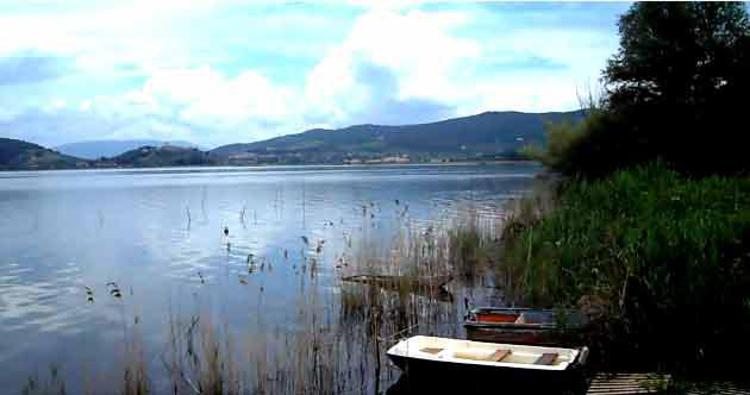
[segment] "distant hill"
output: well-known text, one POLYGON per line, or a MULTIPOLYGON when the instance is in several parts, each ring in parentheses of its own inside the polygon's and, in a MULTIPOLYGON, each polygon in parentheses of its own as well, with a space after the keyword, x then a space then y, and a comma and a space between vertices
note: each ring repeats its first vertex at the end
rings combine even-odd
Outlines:
POLYGON ((4 138, 0 138, 0 170, 37 170, 56 169, 85 168, 91 166, 88 161, 62 154, 35 144, 19 140, 4 138))
POLYGON ((129 151, 117 156, 97 161, 97 167, 163 167, 186 166, 201 166, 217 164, 216 160, 207 153, 196 148, 189 148, 167 145, 157 147, 155 146, 145 146, 129 151))
POLYGON ((173 146, 191 148, 196 148, 196 145, 183 141, 138 140, 98 140, 94 141, 84 141, 64 144, 54 148, 64 154, 81 158, 90 159, 110 158, 140 147, 145 146, 161 147, 166 145, 173 146))
POLYGON ((0 138, 0 170, 85 168, 195 166, 220 165, 243 165, 259 163, 382 163, 395 163, 440 160, 483 160, 521 157, 519 150, 524 146, 545 141, 544 123, 566 120, 577 121, 584 117, 584 111, 540 113, 494 112, 424 124, 396 126, 370 125, 357 125, 335 130, 317 129, 253 143, 224 145, 207 152, 193 147, 185 147, 191 143, 179 142, 175 145, 159 141, 151 145, 149 140, 93 141, 68 144, 60 147, 73 156, 20 140, 0 138), (134 148, 112 155, 125 147, 134 148), (75 156, 91 158, 96 160, 83 159, 75 156))
POLYGON ((314 129, 300 133, 247 144, 232 144, 219 147, 210 151, 212 155, 231 161, 238 161, 276 157, 282 162, 335 162, 347 157, 374 157, 386 155, 408 155, 416 158, 443 156, 466 158, 488 155, 499 155, 516 156, 521 148, 531 143, 543 143, 545 139, 544 124, 549 121, 557 122, 566 119, 577 121, 584 117, 583 111, 535 113, 507 112, 488 112, 477 115, 424 124, 398 126, 360 125, 337 129, 314 129))

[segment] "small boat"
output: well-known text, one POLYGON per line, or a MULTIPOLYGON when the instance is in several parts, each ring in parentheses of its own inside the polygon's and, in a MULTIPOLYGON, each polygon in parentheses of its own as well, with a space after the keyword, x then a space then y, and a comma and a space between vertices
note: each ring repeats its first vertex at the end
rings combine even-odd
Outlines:
POLYGON ((341 278, 344 281, 378 286, 382 288, 393 289, 397 289, 401 287, 407 287, 412 289, 419 288, 444 288, 446 284, 452 280, 452 276, 448 275, 422 276, 376 275, 355 275, 341 278))
POLYGON ((586 319, 580 312, 573 310, 561 310, 517 308, 505 308, 485 307, 471 310, 467 319, 464 324, 468 338, 472 340, 520 344, 543 345, 567 345, 575 342, 576 337, 585 327, 586 319))
POLYGON ((484 389, 484 392, 513 389, 533 389, 538 391, 545 387, 545 393, 570 390, 584 384, 583 369, 588 353, 588 348, 564 348, 481 342, 468 340, 425 336, 416 336, 400 341, 388 350, 387 354, 391 361, 410 377, 413 386, 432 385, 444 388, 458 386, 469 391, 484 389))

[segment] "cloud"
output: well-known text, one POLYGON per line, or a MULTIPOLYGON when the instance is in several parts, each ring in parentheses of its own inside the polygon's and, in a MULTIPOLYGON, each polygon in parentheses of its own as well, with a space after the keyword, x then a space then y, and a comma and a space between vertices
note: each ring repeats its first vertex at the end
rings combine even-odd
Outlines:
POLYGON ((453 115, 455 109, 449 105, 427 99, 417 98, 399 98, 399 83, 397 75, 391 69, 371 63, 361 62, 356 64, 353 74, 366 100, 347 114, 348 119, 360 123, 401 124, 406 123, 418 123, 438 120, 453 115))
POLYGON ((70 106, 66 106, 53 109, 41 110, 29 110, 8 119, 0 120, 0 135, 15 138, 36 142, 42 142, 47 146, 52 147, 74 141, 82 141, 98 139, 147 139, 170 140, 190 140, 201 143, 205 141, 200 136, 209 136, 214 130, 179 121, 173 118, 155 114, 135 113, 128 116, 123 113, 108 116, 92 111, 81 111, 70 106))
POLYGON ((357 19, 346 40, 327 54, 309 75, 306 90, 308 101, 315 104, 310 113, 335 124, 358 122, 402 123, 421 122, 459 115, 467 115, 490 110, 548 111, 578 109, 578 95, 590 87, 595 90, 599 73, 606 59, 616 46, 616 35, 602 37, 600 31, 591 32, 584 29, 558 28, 559 20, 553 18, 538 26, 531 22, 539 17, 540 10, 527 14, 522 21, 514 21, 505 14, 490 26, 483 26, 488 15, 485 9, 472 7, 427 12, 408 8, 376 7, 357 19))
MULTIPOLYGON (((142 113, 169 116, 185 124, 214 129, 219 133, 228 131, 234 133, 253 124, 271 125, 294 115, 295 106, 291 89, 281 86, 275 85, 260 73, 252 70, 247 70, 232 78, 208 67, 196 69, 162 70, 151 75, 142 88, 126 95, 129 104, 140 109, 142 113)), ((265 131, 255 131, 260 138, 265 131)))
POLYGON ((19 6, 0 10, 0 68, 0 133, 47 144, 86 139, 147 137, 189 140, 205 146, 261 139, 317 127, 338 127, 362 123, 400 124, 430 121, 492 110, 547 111, 577 108, 577 94, 596 84, 602 66, 617 46, 615 15, 628 5, 497 4, 412 2, 298 3, 275 3, 248 1, 155 2, 110 0, 93 6, 89 2, 56 3, 43 7, 19 6))
POLYGON ((450 93, 449 81, 456 76, 456 70, 462 61, 470 60, 478 55, 477 44, 471 40, 453 38, 447 31, 450 27, 462 23, 461 13, 439 13, 429 14, 418 11, 397 11, 376 9, 359 17, 345 41, 326 55, 315 67, 308 76, 305 95, 312 106, 311 112, 334 123, 357 122, 364 113, 370 121, 400 123, 416 121, 399 115, 415 115, 421 120, 440 115, 450 115, 448 100, 450 93), (397 110, 398 103, 405 107, 397 110), (429 111, 418 113, 420 109, 429 111))
POLYGON ((32 52, 26 52, 7 56, 0 58, 0 85, 12 85, 43 82, 43 81, 60 77, 70 70, 72 61, 68 58, 59 56, 39 54, 32 52))

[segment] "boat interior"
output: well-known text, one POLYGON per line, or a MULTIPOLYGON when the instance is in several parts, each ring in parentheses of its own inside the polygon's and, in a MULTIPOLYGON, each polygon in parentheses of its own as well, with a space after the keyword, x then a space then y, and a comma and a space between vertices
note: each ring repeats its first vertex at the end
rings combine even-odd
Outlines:
POLYGON ((578 350, 574 349, 490 343, 456 339, 441 338, 424 336, 416 336, 400 342, 394 347, 393 351, 407 357, 446 361, 447 362, 505 366, 538 369, 564 370, 577 356, 578 350))

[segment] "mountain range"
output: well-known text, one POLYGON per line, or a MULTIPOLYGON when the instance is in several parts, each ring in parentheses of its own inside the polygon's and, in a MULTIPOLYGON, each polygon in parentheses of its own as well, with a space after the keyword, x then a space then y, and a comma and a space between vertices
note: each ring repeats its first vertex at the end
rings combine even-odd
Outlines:
POLYGON ((247 160, 254 157, 271 159, 275 157, 281 162, 300 161, 331 162, 336 163, 348 159, 370 159, 387 155, 405 155, 416 160, 433 159, 437 157, 463 159, 489 155, 516 156, 521 148, 527 145, 543 143, 545 139, 545 122, 578 121, 584 117, 584 111, 566 112, 532 113, 510 112, 487 112, 476 115, 423 124, 395 126, 373 125, 359 125, 338 129, 313 129, 298 134, 288 135, 254 143, 225 145, 211 150, 211 154, 229 160, 247 160))
POLYGON ((394 126, 380 125, 358 125, 337 129, 316 129, 257 142, 224 145, 208 151, 200 150, 190 143, 135 140, 119 141, 95 141, 67 144, 59 147, 55 150, 19 140, 0 138, 0 170, 83 168, 140 167, 220 165, 243 165, 269 163, 284 164, 309 163, 340 163, 422 162, 426 161, 507 159, 520 158, 520 149, 526 145, 545 143, 545 123, 567 120, 573 122, 583 119, 584 111, 529 113, 513 112, 488 112, 476 115, 423 124, 394 126))

